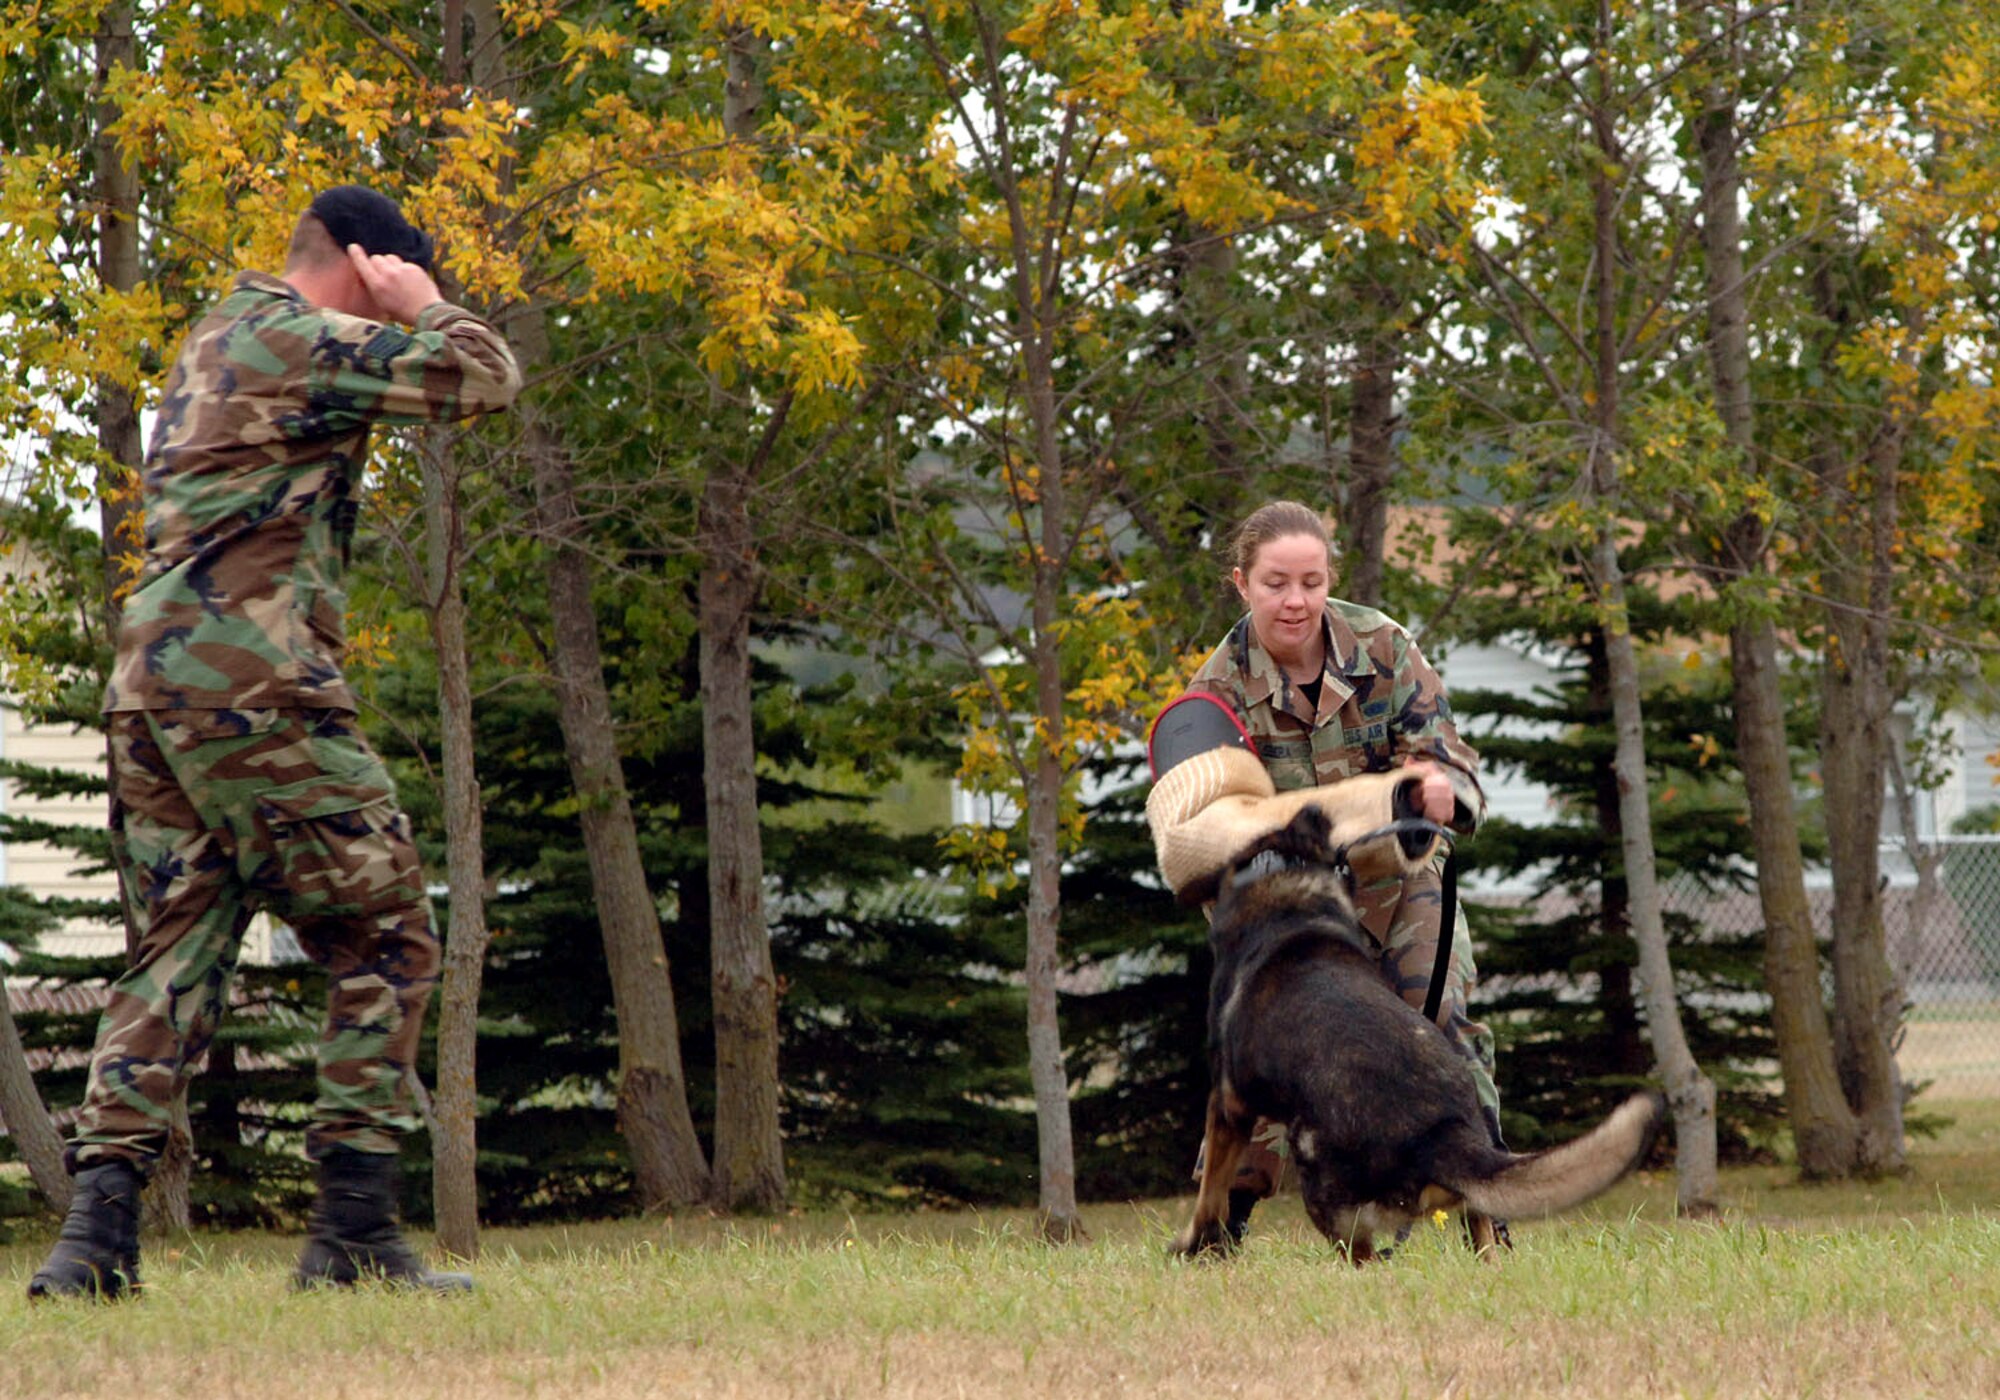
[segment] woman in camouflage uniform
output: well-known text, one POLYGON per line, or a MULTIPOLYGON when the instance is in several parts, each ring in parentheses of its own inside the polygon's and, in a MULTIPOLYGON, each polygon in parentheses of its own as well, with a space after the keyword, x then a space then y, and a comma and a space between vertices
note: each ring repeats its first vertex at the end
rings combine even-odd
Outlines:
MULTIPOLYGON (((1248 610, 1194 675, 1189 692, 1208 694, 1234 713, 1279 792, 1322 786, 1361 775, 1400 770, 1419 776, 1422 815, 1464 834, 1475 830, 1486 810, 1474 753, 1456 732, 1443 686, 1405 629, 1381 612, 1329 596, 1332 571, 1330 538, 1319 516, 1305 505, 1280 500, 1257 509, 1241 524, 1232 546, 1232 580, 1248 610)), ((1359 920, 1380 947, 1383 974, 1411 1005, 1422 1008, 1432 976, 1443 910, 1442 855, 1413 874, 1364 882, 1354 891, 1359 920)), ((1475 970, 1462 913, 1456 918, 1450 967, 1437 1021, 1474 1064, 1479 1094, 1496 1142, 1500 1139, 1491 1032, 1466 1012, 1475 970)), ((1273 1193, 1283 1170, 1284 1124, 1259 1123, 1230 1197, 1232 1232, 1240 1236, 1255 1202, 1273 1193)))

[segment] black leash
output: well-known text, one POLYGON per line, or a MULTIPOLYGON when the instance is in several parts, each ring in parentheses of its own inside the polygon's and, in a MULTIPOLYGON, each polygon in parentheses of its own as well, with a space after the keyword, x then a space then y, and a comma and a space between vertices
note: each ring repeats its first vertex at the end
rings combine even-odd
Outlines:
POLYGON ((1447 856, 1441 878, 1441 917, 1435 959, 1423 1009, 1424 1020, 1434 1022, 1440 1005, 1449 968, 1455 931, 1457 895, 1458 857, 1455 845, 1447 844, 1447 856))
POLYGON ((1403 818, 1371 830, 1335 848, 1332 859, 1336 865, 1351 870, 1350 852, 1358 845, 1387 837, 1417 834, 1435 837, 1444 843, 1447 854, 1441 878, 1441 919, 1434 963, 1423 1009, 1424 1019, 1435 1021, 1442 998, 1451 959, 1456 921, 1458 860, 1454 831, 1423 818, 1403 818))

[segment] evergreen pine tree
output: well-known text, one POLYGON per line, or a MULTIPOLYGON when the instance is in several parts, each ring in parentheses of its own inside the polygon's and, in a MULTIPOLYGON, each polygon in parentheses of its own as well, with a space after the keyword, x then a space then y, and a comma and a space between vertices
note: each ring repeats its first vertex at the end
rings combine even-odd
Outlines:
MULTIPOLYGON (((780 994, 780 1069, 789 1173, 797 1200, 921 1204, 1007 1203, 1033 1198, 1020 1164, 1033 1161, 1033 1122, 1017 1101, 1027 1091, 1020 991, 1002 970, 1018 965, 1017 934, 970 915, 941 871, 936 831, 891 832, 867 816, 869 798, 895 774, 876 766, 836 793, 827 773, 858 758, 838 747, 885 705, 844 676, 804 685, 770 660, 755 666, 769 921, 780 994)), ((489 873, 495 882, 479 1044, 481 1210, 487 1222, 614 1213, 630 1208, 630 1181, 612 1111, 617 1032, 553 703, 540 686, 493 685, 481 697, 477 737, 489 873)), ((714 1117, 699 699, 692 635, 636 637, 621 621, 639 614, 606 607, 604 633, 615 695, 644 694, 644 712, 630 724, 625 773, 674 980, 690 1106, 703 1129, 714 1117), (672 664, 655 665, 666 640, 672 664)), ((439 868, 440 819, 416 749, 434 743, 429 660, 420 651, 382 667, 370 684, 392 722, 378 731, 431 868, 439 868)), ((424 1209, 423 1144, 406 1151, 410 1207, 424 1209)), ((899 756, 941 772, 942 751, 904 742, 899 756)))
POLYGON ((1211 966, 1207 923, 1199 909, 1179 907, 1158 880, 1143 804, 1150 785, 1143 760, 1127 758, 1097 764, 1092 775, 1107 791, 1092 807, 1086 845, 1069 863, 1063 881, 1064 943, 1071 962, 1062 1012, 1073 1085, 1079 1196, 1094 1200, 1175 1195, 1191 1189, 1191 1172, 1204 1127, 1208 1095, 1207 1012, 1211 966))

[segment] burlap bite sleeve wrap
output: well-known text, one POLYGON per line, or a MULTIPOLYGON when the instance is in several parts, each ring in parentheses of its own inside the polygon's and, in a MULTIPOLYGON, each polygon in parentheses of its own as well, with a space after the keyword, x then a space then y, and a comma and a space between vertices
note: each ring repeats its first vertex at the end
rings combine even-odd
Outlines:
MULTIPOLYGON (((1147 810, 1159 870, 1173 892, 1182 898, 1206 898, 1218 875, 1251 843, 1284 827, 1306 805, 1318 806, 1332 823, 1331 846, 1340 847, 1395 820, 1395 791, 1410 778, 1397 772, 1362 775, 1333 784, 1278 793, 1259 758, 1242 748, 1217 748, 1182 761, 1160 777, 1148 797, 1147 810)), ((1357 876, 1364 879, 1414 869, 1430 856, 1407 860, 1394 837, 1384 837, 1349 852, 1357 876)))

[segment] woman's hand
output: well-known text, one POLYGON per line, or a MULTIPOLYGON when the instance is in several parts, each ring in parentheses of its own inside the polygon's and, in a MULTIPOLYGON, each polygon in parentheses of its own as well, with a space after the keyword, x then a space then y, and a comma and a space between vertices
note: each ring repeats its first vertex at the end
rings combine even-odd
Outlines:
POLYGON ((1404 765, 1405 774, 1419 779, 1417 807, 1424 818, 1440 825, 1448 825, 1456 809, 1456 795, 1451 782, 1442 766, 1431 760, 1421 760, 1404 765))

